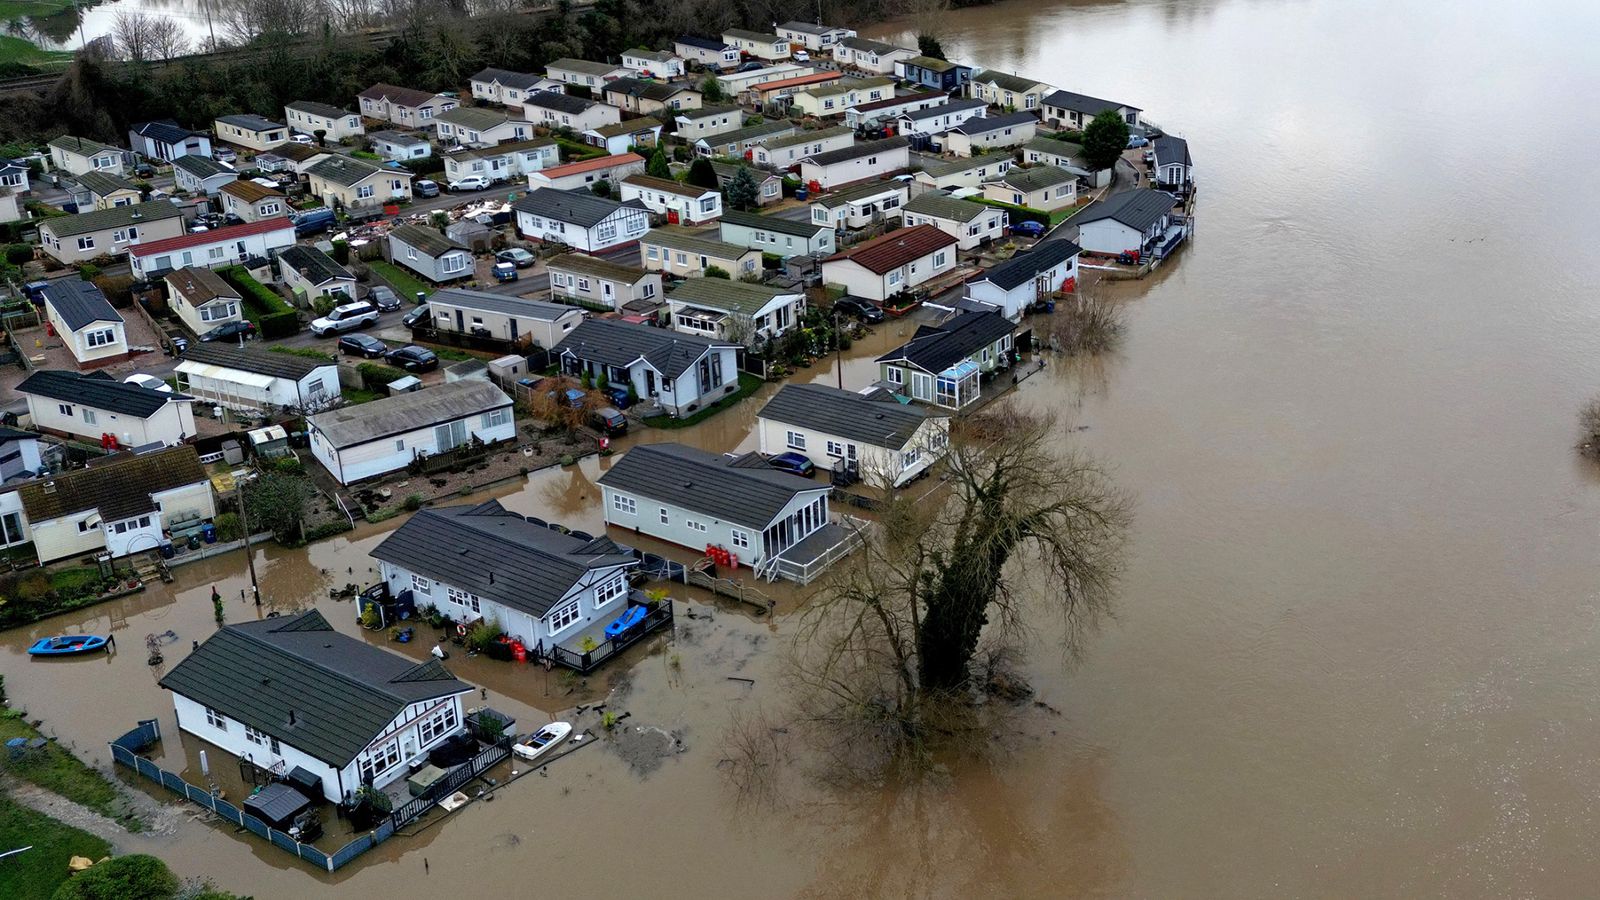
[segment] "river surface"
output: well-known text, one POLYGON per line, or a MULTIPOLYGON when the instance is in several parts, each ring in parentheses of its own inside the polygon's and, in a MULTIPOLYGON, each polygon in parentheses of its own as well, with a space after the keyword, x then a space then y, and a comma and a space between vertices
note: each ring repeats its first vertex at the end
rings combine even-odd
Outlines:
MULTIPOLYGON (((1022 385, 1020 401, 1062 411, 1136 499, 1136 520, 1117 614, 1069 664, 1045 615, 1027 669, 1049 711, 1027 713, 990 758, 958 764, 925 788, 840 795, 815 787, 761 807, 738 802, 721 771, 730 717, 783 704, 776 657, 793 625, 786 604, 772 622, 691 598, 675 644, 639 652, 574 693, 468 659, 457 670, 526 723, 606 692, 638 722, 680 731, 687 750, 643 774, 610 749, 587 749, 414 837, 400 838, 333 877, 311 873, 256 841, 200 822, 143 842, 179 870, 258 897, 429 896, 445 891, 579 892, 597 896, 1277 897, 1591 896, 1600 873, 1594 847, 1600 792, 1600 650, 1595 635, 1600 478, 1574 455, 1576 409, 1600 388, 1600 265, 1584 220, 1597 207, 1595 182, 1560 155, 1600 137, 1594 4, 1343 0, 1132 3, 1009 2, 949 14, 943 40, 948 54, 1133 104, 1191 143, 1201 184, 1195 240, 1151 280, 1118 290, 1130 319, 1120 351, 1090 365, 1057 365, 1022 385)), ((102 765, 105 739, 154 714, 172 731, 170 706, 137 648, 143 634, 174 628, 183 646, 210 633, 209 587, 235 598, 245 582, 238 554, 179 571, 179 580, 126 602, 6 635, 0 662, 13 698, 102 765), (78 626, 130 635, 111 661, 29 664, 20 649, 36 635, 78 626)), ((366 554, 392 523, 297 552, 262 551, 260 565, 271 602, 289 605, 366 574, 366 554)), ((519 512, 593 524, 600 459, 494 491, 519 512)), ((715 450, 748 443, 753 403, 684 436, 715 450)), ((356 631, 347 605, 323 602, 340 628, 356 631)))

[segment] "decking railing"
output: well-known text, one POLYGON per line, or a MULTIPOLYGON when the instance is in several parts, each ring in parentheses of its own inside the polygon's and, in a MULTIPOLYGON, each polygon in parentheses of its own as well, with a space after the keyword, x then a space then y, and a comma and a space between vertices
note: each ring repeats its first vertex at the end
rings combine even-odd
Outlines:
POLYGON ((510 737, 504 737, 467 762, 452 769, 442 778, 432 784, 421 795, 392 811, 389 820, 395 829, 404 827, 427 812, 442 799, 449 796, 493 766, 507 758, 511 751, 512 741, 510 737))
POLYGON ((622 636, 609 639, 588 651, 576 651, 557 645, 546 646, 541 643, 534 648, 534 658, 575 670, 582 674, 588 674, 608 659, 643 639, 653 632, 672 623, 674 618, 672 603, 668 598, 647 613, 645 618, 622 636))

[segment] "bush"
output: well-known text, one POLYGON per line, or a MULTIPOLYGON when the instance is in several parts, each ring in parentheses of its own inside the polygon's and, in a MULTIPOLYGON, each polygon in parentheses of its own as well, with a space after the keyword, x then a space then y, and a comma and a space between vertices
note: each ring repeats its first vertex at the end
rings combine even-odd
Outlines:
POLYGON ((1012 224, 1024 221, 1033 221, 1039 223, 1048 229, 1052 226, 1051 213, 1041 210, 1025 207, 984 198, 978 197, 973 199, 982 204, 1007 210, 1012 224))
POLYGON ((163 861, 153 856, 137 854, 113 858, 97 864, 77 874, 61 885, 52 896, 54 900, 166 900, 176 895, 181 887, 180 882, 163 861))
POLYGON ((34 247, 30 244, 9 244, 5 250, 5 260, 12 265, 21 265, 32 260, 34 256, 34 247))
POLYGON ((342 265, 348 265, 350 257, 350 244, 346 241, 341 240, 332 242, 332 256, 336 262, 342 265))
POLYGON ((81 280, 91 282, 101 274, 100 267, 92 263, 82 263, 78 267, 81 280))
POLYGON ((286 456, 276 460, 274 467, 278 472, 289 475, 299 476, 305 474, 305 466, 299 459, 292 456, 286 456))
POLYGON ((228 512, 220 514, 215 518, 214 523, 217 529, 218 539, 223 542, 229 542, 242 539, 244 535, 241 519, 237 513, 228 512))
POLYGON ((469 631, 466 637, 466 646, 471 650, 482 652, 499 637, 502 632, 496 620, 491 618, 482 620, 469 631))
POLYGON ((707 267, 703 273, 704 277, 727 280, 731 280, 730 272, 718 266, 713 265, 707 267))
POLYGON ((217 271, 222 278, 241 292, 245 317, 256 325, 261 339, 272 339, 292 336, 299 331, 298 313, 278 294, 256 280, 242 266, 231 266, 217 271))
POLYGON ((421 494, 413 493, 406 497, 403 504, 405 511, 414 512, 420 509, 423 503, 423 498, 421 494))
POLYGON ((390 383, 406 377, 407 373, 399 369, 393 367, 365 361, 357 366, 357 370, 362 379, 363 386, 368 390, 381 391, 390 383))

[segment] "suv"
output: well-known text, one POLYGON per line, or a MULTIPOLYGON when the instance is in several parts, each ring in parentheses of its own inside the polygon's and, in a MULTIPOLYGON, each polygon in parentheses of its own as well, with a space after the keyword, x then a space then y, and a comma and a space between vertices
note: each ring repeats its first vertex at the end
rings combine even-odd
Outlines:
POLYGON ((331 334, 348 332, 361 327, 376 325, 379 319, 378 309, 366 302, 360 301, 335 306, 326 316, 314 320, 310 325, 311 332, 318 337, 324 337, 331 334))

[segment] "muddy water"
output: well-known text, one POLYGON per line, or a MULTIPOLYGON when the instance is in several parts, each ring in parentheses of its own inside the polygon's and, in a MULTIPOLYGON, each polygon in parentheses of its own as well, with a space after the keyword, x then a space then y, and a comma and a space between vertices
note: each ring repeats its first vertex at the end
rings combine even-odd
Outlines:
MULTIPOLYGON (((1587 288, 1600 280, 1586 225, 1598 193, 1566 154, 1596 137, 1595 8, 1572 2, 1509 9, 1473 0, 1443 10, 1424 2, 1134 2, 1113 4, 1007 3, 950 14, 946 50, 1093 94, 1127 99, 1192 141, 1202 181, 1199 234, 1171 268, 1120 293, 1129 311, 1129 336, 1117 355, 1090 365, 1059 364, 1023 385, 1022 401, 1064 411, 1137 498, 1137 522, 1118 615, 1069 666, 1044 612, 1029 672, 1050 707, 1026 715, 985 760, 952 765, 945 778, 920 791, 839 794, 803 789, 756 810, 737 803, 720 772, 729 717, 781 702, 773 660, 788 627, 695 602, 673 645, 655 645, 570 695, 486 662, 461 660, 461 673, 526 722, 611 691, 636 723, 680 730, 687 750, 645 773, 605 744, 594 747, 332 877, 310 873, 255 842, 197 822, 144 842, 180 870, 259 896, 423 896, 468 885, 509 891, 557 884, 596 895, 713 896, 1587 896, 1600 870, 1592 845, 1600 780, 1594 550, 1600 479, 1572 456, 1574 409, 1600 386, 1600 314, 1587 288)), ((182 570, 174 586, 3 637, 9 691, 95 760, 109 735, 171 707, 137 649, 142 634, 174 629, 182 646, 210 632, 209 587, 236 598, 246 581, 237 555, 182 570), (29 663, 19 651, 33 636, 77 626, 132 636, 110 662, 29 663)), ((290 607, 364 574, 367 552, 392 523, 298 553, 263 551, 259 560, 270 601, 290 607)), ((496 491, 512 509, 594 527, 600 459, 496 491)), ((749 446, 753 403, 679 436, 718 451, 749 446)), ((348 606, 321 600, 333 620, 355 633, 348 606)))

